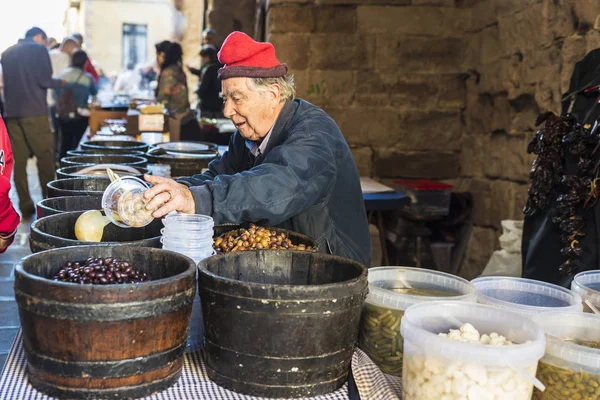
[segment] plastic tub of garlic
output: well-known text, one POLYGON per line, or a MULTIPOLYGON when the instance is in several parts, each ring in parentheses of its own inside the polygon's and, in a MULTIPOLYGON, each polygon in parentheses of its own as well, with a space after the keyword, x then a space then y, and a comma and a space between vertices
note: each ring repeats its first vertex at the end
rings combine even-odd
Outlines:
POLYGON ((379 267, 369 269, 369 293, 366 299, 361 322, 359 346, 383 372, 392 375, 401 376, 402 371, 403 341, 400 331, 401 319, 406 309, 414 304, 431 301, 450 299, 454 301, 476 302, 476 292, 474 286, 466 280, 449 274, 416 268, 402 267, 379 267))
POLYGON ((498 276, 477 278, 471 281, 477 290, 478 302, 517 312, 524 315, 533 316, 540 313, 557 311, 566 312, 574 311, 581 312, 583 309, 581 296, 568 289, 552 284, 530 279, 498 276))
POLYGON ((534 317, 533 321, 539 324, 545 331, 547 341, 545 355, 540 361, 536 377, 547 387, 544 393, 534 389, 533 400, 575 399, 586 400, 600 398, 600 316, 587 313, 569 313, 555 312, 541 314, 534 317))
POLYGON ((506 399, 515 400, 530 400, 533 389, 533 381, 539 360, 543 355, 546 342, 543 330, 527 316, 487 305, 462 302, 430 302, 409 307, 403 318, 401 331, 404 338, 403 400, 443 399, 494 400, 506 399))

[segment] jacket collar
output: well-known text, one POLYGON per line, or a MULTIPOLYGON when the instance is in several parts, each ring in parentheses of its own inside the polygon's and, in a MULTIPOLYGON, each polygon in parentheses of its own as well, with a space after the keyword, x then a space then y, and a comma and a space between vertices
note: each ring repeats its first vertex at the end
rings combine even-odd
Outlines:
POLYGON ((297 103, 294 101, 287 101, 281 111, 273 127, 267 146, 265 150, 256 160, 255 165, 260 163, 266 156, 270 150, 283 142, 286 130, 287 127, 297 107, 297 103))

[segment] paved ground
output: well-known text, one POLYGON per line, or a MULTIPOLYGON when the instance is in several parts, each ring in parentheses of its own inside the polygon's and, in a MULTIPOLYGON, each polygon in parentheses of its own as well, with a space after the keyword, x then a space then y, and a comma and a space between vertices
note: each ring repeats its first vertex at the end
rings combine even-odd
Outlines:
MULTIPOLYGON (((29 228, 31 221, 25 221, 20 224, 14 243, 6 252, 0 255, 0 372, 4 365, 9 351, 15 336, 20 325, 16 303, 14 297, 13 287, 14 275, 13 270, 16 263, 23 257, 31 253, 29 249, 29 228)), ((27 169, 28 171, 30 190, 35 203, 41 199, 41 194, 35 161, 30 158, 27 169)), ((18 212, 18 198, 13 188, 10 194, 13 203, 18 212)))

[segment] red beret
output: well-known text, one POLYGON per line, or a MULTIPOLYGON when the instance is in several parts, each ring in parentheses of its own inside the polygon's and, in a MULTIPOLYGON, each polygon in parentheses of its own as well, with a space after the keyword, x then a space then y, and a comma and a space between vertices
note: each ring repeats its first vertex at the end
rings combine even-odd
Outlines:
POLYGON ((244 33, 237 31, 233 31, 225 40, 218 54, 219 62, 224 65, 218 72, 218 77, 222 80, 234 77, 267 78, 284 76, 287 72, 287 65, 280 63, 276 57, 274 48, 272 44, 267 42, 257 42, 244 33))

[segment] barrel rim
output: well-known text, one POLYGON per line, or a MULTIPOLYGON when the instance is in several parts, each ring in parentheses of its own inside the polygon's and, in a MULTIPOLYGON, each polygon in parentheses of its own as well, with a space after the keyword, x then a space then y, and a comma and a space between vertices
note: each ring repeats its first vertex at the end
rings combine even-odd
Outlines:
POLYGON ((88 154, 90 155, 71 156, 63 157, 61 160, 61 166, 67 167, 65 166, 88 164, 98 164, 90 161, 87 162, 74 160, 75 159, 83 157, 128 157, 132 160, 121 162, 115 164, 134 165, 140 165, 148 163, 148 158, 144 156, 131 155, 125 154, 88 154))
MULTIPOLYGON (((295 285, 273 284, 262 283, 238 280, 221 276, 211 272, 206 268, 206 264, 210 262, 214 262, 221 258, 231 257, 233 255, 237 256, 242 253, 226 253, 218 254, 203 260, 198 264, 198 274, 226 285, 237 285, 241 284, 252 289, 260 291, 267 291, 271 289, 296 289, 301 288, 305 292, 321 291, 323 289, 333 289, 337 288, 341 285, 347 285, 352 286, 360 284, 362 281, 367 282, 368 268, 362 264, 349 258, 335 255, 294 250, 255 250, 250 253, 255 254, 262 254, 260 253, 270 254, 279 253, 317 256, 328 258, 331 260, 343 261, 354 265, 360 267, 361 271, 360 275, 352 279, 339 282, 320 285, 295 285)), ((200 282, 200 275, 197 280, 200 282)))
MULTIPOLYGON (((56 170, 57 178, 61 174, 67 177, 65 178, 58 178, 55 180, 61 180, 75 178, 95 178, 96 176, 87 175, 77 175, 69 172, 65 172, 66 169, 73 169, 77 168, 82 169, 95 166, 99 164, 89 163, 91 164, 81 164, 67 165, 56 170)), ((146 170, 144 171, 140 171, 140 175, 149 174, 150 172, 147 167, 139 166, 130 166, 133 168, 146 170)), ((104 176, 97 176, 99 178, 102 178, 104 176)), ((117 165, 125 165, 123 164, 114 164, 117 165)))
POLYGON ((148 149, 149 145, 143 142, 139 141, 129 141, 107 140, 96 140, 87 142, 81 144, 81 148, 84 149, 102 150, 104 149, 117 150, 122 149, 129 150, 133 150, 137 148, 148 149), (124 144, 123 146, 111 145, 102 145, 99 143, 105 143, 107 142, 112 142, 116 143, 119 142, 124 144))
POLYGON ((23 266, 24 263, 52 252, 58 253, 62 252, 66 253, 75 249, 80 250, 89 250, 100 249, 109 247, 119 249, 125 246, 119 246, 115 247, 103 245, 82 245, 80 246, 70 246, 51 249, 28 255, 19 260, 15 267, 15 275, 18 274, 27 279, 37 282, 42 282, 52 288, 70 288, 87 292, 90 286, 94 286, 94 291, 98 291, 102 295, 119 291, 129 291, 130 288, 143 286, 145 288, 159 287, 167 283, 172 283, 174 280, 185 279, 190 275, 195 275, 196 269, 196 265, 192 259, 182 254, 167 250, 148 247, 134 247, 143 251, 146 249, 150 252, 162 252, 180 258, 184 261, 188 261, 188 268, 180 273, 167 277, 143 282, 126 284, 108 285, 84 285, 76 283, 56 281, 27 272, 23 266))
MULTIPOLYGON (((65 196, 49 197, 41 200, 36 203, 36 207, 39 208, 50 211, 51 212, 55 212, 55 214, 61 213, 74 212, 80 211, 81 210, 70 211, 66 211, 60 210, 50 207, 43 202, 59 199, 61 200, 64 199, 83 198, 81 197, 90 198, 98 198, 101 204, 102 195, 85 194, 80 196, 65 196)), ((47 217, 48 215, 40 218, 39 219, 47 217)))

